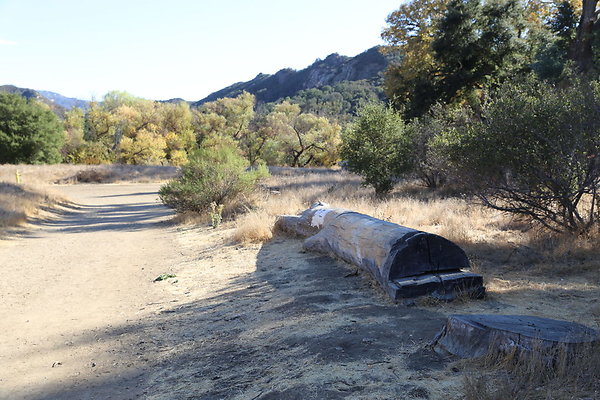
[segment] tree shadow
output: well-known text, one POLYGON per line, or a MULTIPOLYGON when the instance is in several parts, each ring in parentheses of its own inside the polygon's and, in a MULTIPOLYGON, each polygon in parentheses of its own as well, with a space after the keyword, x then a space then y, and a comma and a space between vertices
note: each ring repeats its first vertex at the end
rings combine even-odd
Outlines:
POLYGON ((78 233, 108 231, 136 231, 156 228, 162 226, 166 223, 165 218, 174 215, 173 211, 156 202, 140 202, 136 203, 119 203, 100 205, 88 205, 72 204, 72 211, 64 212, 59 219, 53 220, 46 219, 34 221, 33 225, 44 229, 66 233, 78 233))
POLYGON ((263 399, 341 399, 360 394, 383 398, 400 398, 408 393, 429 393, 422 384, 402 380, 415 371, 444 368, 445 361, 440 358, 417 357, 408 364, 406 358, 422 349, 442 327, 445 319, 442 313, 398 305, 388 300, 371 279, 348 265, 324 256, 302 253, 299 240, 277 239, 261 246, 253 272, 237 276, 207 298, 167 307, 157 314, 136 323, 109 329, 101 334, 83 335, 80 343, 98 340, 114 342, 126 360, 140 355, 149 361, 118 374, 107 373, 92 383, 80 382, 58 390, 40 386, 38 399, 107 398, 117 392, 120 398, 141 398, 164 395, 168 398, 189 399, 221 399, 226 398, 263 399), (147 339, 138 341, 140 335, 147 339))

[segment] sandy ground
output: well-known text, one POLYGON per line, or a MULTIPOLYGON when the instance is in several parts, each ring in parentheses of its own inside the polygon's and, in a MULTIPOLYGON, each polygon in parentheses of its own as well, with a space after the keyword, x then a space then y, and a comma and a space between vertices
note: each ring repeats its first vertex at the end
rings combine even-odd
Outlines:
POLYGON ((277 239, 263 246, 239 247, 228 243, 228 229, 192 228, 176 227, 165 222, 172 213, 156 202, 156 185, 64 185, 56 187, 77 205, 53 219, 35 222, 33 229, 0 244, 2 282, 0 288, 3 313, 0 323, 0 398, 22 399, 154 399, 395 398, 427 398, 448 384, 428 377, 443 370, 443 363, 418 349, 443 325, 443 314, 393 305, 362 274, 327 257, 300 253, 300 241, 277 239), (178 277, 154 283, 153 278, 164 272, 176 273, 178 277))
POLYGON ((84 185, 56 187, 77 204, 54 219, 37 221, 32 230, 0 243, 0 301, 3 306, 0 327, 0 399, 417 399, 458 399, 467 368, 462 364, 440 358, 424 347, 441 328, 448 313, 496 313, 527 314, 581 320, 597 311, 600 277, 596 272, 577 281, 564 282, 562 277, 538 278, 535 285, 523 283, 529 277, 521 271, 491 278, 493 290, 487 300, 448 304, 424 304, 408 307, 391 303, 367 275, 348 265, 324 256, 301 252, 301 240, 278 237, 266 244, 243 247, 230 242, 232 228, 226 224, 219 228, 174 226, 166 222, 172 214, 157 202, 156 185, 84 185), (154 277, 169 272, 177 276, 154 284, 154 277))
POLYGON ((0 322, 0 399, 41 398, 86 398, 59 394, 71 388, 84 388, 108 375, 115 376, 143 370, 145 363, 143 353, 128 332, 139 321, 154 313, 172 299, 164 288, 152 282, 157 275, 169 271, 179 260, 172 233, 165 221, 170 218, 172 212, 157 203, 157 185, 94 185, 60 186, 55 188, 74 202, 74 206, 52 219, 36 221, 30 230, 0 243, 0 303, 2 307, 0 322))

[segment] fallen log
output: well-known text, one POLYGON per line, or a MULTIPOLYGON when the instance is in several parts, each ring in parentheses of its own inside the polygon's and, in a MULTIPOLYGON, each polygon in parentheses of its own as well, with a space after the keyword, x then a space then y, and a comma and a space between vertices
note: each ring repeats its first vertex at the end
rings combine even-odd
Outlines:
POLYGON ((345 209, 331 208, 323 203, 318 203, 298 216, 282 216, 277 220, 276 229, 307 238, 303 246, 305 250, 334 255, 369 272, 393 299, 415 297, 428 294, 441 299, 451 300, 461 293, 480 298, 484 293, 483 281, 480 275, 461 270, 469 267, 469 261, 465 253, 459 246, 440 236, 405 227, 345 209))
POLYGON ((576 323, 532 316, 514 315, 450 315, 444 327, 432 342, 433 349, 438 353, 446 355, 450 354, 463 358, 472 358, 484 356, 488 354, 511 354, 515 352, 521 356, 536 352, 551 360, 562 352, 573 353, 587 346, 600 346, 600 333, 588 327, 576 323))

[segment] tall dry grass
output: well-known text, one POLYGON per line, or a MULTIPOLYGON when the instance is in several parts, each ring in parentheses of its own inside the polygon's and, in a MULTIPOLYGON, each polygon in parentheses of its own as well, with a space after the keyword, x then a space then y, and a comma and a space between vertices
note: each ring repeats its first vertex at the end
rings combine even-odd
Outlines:
POLYGON ((466 400, 493 400, 516 399, 530 400, 567 399, 596 399, 600 397, 600 346, 596 344, 582 344, 577 347, 560 347, 549 349, 540 348, 525 352, 519 351, 516 346, 508 353, 491 353, 483 358, 470 362, 469 370, 478 366, 478 373, 471 373, 464 376, 463 391, 466 400))
POLYGON ((360 184, 360 177, 341 170, 315 169, 271 168, 271 176, 263 185, 262 189, 255 194, 253 201, 255 208, 248 214, 236 221, 235 239, 242 242, 257 242, 271 239, 273 222, 278 215, 297 214, 319 200, 336 207, 346 208, 412 228, 438 234, 461 245, 471 255, 473 263, 484 270, 501 264, 519 268, 542 268, 558 274, 562 272, 568 273, 574 260, 592 270, 600 270, 600 263, 588 262, 599 254, 596 244, 599 235, 578 236, 560 235, 543 231, 522 219, 487 208, 472 200, 466 199, 441 191, 431 191, 413 182, 403 182, 384 200, 375 197, 373 190, 360 184))
POLYGON ((127 165, 113 164, 91 165, 56 164, 52 165, 34 165, 22 164, 16 165, 6 164, 0 166, 0 182, 16 183, 16 173, 19 172, 22 182, 29 185, 52 184, 97 183, 123 183, 127 182, 136 183, 163 182, 175 178, 179 172, 179 167, 165 166, 127 165))
POLYGON ((59 196, 48 191, 27 185, 19 185, 11 183, 0 182, 0 236, 4 229, 24 224, 29 218, 38 214, 39 210, 43 207, 52 207, 64 200, 59 196))
POLYGON ((263 234, 271 229, 277 215, 296 214, 307 208, 316 201, 323 201, 334 207, 346 208, 405 226, 438 234, 460 244, 476 243, 488 240, 490 235, 507 236, 505 227, 511 220, 499 213, 479 206, 475 206, 461 199, 448 197, 427 190, 409 182, 402 185, 385 200, 377 199, 371 189, 361 186, 359 177, 344 171, 337 170, 315 169, 272 168, 270 177, 255 198, 256 209, 237 221, 236 238, 241 239, 252 237, 258 240, 270 238, 270 234, 263 234), (252 230, 264 233, 253 235, 252 230))

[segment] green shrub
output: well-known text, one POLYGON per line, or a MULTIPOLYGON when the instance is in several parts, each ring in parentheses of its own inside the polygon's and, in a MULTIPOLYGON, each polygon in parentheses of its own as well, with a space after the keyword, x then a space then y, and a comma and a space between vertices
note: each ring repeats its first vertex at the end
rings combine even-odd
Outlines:
POLYGON ((455 130, 447 132, 446 137, 453 162, 460 167, 464 181, 476 192, 486 205, 499 210, 526 216, 555 231, 583 232, 588 230, 598 222, 600 205, 600 85, 596 82, 587 82, 573 79, 565 89, 531 79, 520 83, 512 83, 502 86, 483 107, 481 121, 469 125, 461 131, 455 130))
POLYGON ((444 184, 455 175, 451 164, 445 137, 448 133, 457 129, 462 129, 473 121, 473 115, 466 107, 453 107, 437 104, 432 107, 431 111, 419 118, 412 121, 408 127, 412 141, 414 161, 413 169, 416 176, 428 187, 434 189, 444 184))
POLYGON ((232 206, 244 195, 250 194, 259 179, 267 176, 268 172, 265 166, 250 169, 247 160, 241 156, 237 147, 230 143, 220 143, 212 147, 200 149, 191 156, 189 164, 182 167, 182 173, 181 177, 161 187, 159 194, 162 202, 180 212, 187 211, 206 213, 210 211, 211 203, 227 206, 232 206))
POLYGON ((27 100, 17 94, 0 93, 0 163, 59 163, 62 158, 60 151, 64 141, 64 132, 62 124, 56 115, 48 109, 32 100, 27 100))
POLYGON ((377 195, 384 195, 391 191, 397 178, 411 169, 413 164, 412 145, 410 136, 400 115, 391 108, 381 104, 371 104, 360 108, 356 121, 342 137, 342 156, 346 163, 347 168, 363 177, 364 184, 374 187, 377 195))

